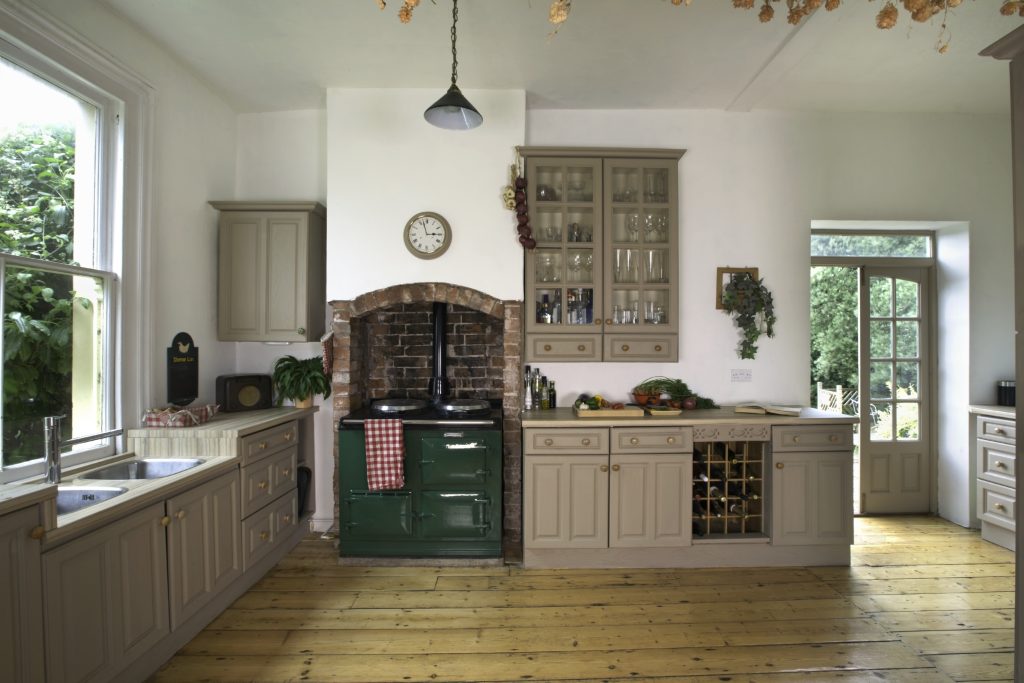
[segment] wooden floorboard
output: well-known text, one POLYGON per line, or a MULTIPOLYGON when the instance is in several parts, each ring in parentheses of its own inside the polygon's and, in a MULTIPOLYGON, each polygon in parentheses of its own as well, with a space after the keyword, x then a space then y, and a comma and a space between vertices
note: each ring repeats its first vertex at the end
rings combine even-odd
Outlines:
POLYGON ((904 683, 1012 681, 1015 564, 1012 553, 981 540, 978 534, 932 517, 858 518, 851 567, 666 570, 524 569, 520 567, 376 567, 339 565, 332 542, 312 538, 303 543, 158 671, 151 680, 157 683, 320 681, 371 683, 378 681, 573 681, 606 681, 812 683, 904 683))

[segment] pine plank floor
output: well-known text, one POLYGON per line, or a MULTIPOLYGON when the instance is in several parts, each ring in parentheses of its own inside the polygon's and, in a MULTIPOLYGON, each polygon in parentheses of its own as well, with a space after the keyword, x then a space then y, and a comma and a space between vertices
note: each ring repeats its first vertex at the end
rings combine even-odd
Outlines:
POLYGON ((979 534, 932 517, 857 518, 852 567, 673 570, 529 570, 516 567, 357 567, 338 565, 332 541, 306 540, 150 678, 153 683, 324 681, 339 682, 645 681, 699 683, 760 681, 766 683, 1012 681, 1014 554, 980 539, 979 534))

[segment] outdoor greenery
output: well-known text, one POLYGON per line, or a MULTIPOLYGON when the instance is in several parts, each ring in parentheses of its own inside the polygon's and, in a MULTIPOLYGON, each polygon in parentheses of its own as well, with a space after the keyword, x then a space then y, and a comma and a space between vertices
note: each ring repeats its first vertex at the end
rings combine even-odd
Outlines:
MULTIPOLYGON (((49 415, 66 415, 63 425, 66 434, 70 428, 72 347, 71 338, 71 313, 75 298, 70 277, 34 269, 9 267, 5 273, 3 325, 3 460, 6 465, 42 457, 42 417, 49 415)), ((75 149, 73 130, 67 127, 22 127, 0 139, 0 251, 64 264, 72 262, 74 229, 73 212, 75 149)), ((90 305, 86 299, 78 299, 80 305, 90 305)))

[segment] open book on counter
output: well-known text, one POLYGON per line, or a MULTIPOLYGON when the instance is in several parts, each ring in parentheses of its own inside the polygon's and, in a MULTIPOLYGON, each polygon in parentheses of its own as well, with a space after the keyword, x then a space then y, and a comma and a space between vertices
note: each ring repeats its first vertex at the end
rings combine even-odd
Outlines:
POLYGON ((753 403, 738 404, 734 408, 735 413, 760 414, 758 415, 771 414, 789 416, 800 416, 802 409, 800 406, 793 406, 753 403))

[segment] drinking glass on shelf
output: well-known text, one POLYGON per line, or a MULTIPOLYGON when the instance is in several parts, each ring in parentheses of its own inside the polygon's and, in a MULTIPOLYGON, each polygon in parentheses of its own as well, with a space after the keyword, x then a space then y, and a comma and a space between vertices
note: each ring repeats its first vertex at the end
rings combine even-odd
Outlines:
POLYGON ((634 300, 632 303, 632 307, 630 315, 632 324, 639 324, 639 301, 634 300))
POLYGON ((593 280, 593 253, 589 252, 583 257, 583 280, 589 282, 593 280))
POLYGON ((580 282, 580 272, 583 266, 583 257, 580 253, 576 252, 569 257, 568 266, 569 272, 570 274, 569 281, 574 282, 580 282))
POLYGON ((623 313, 622 308, 617 304, 613 306, 613 314, 612 319, 615 324, 621 324, 623 321, 622 317, 623 313))
POLYGON ((629 242, 637 242, 640 228, 639 221, 639 215, 636 213, 632 213, 627 216, 627 221, 626 226, 629 233, 629 242))

